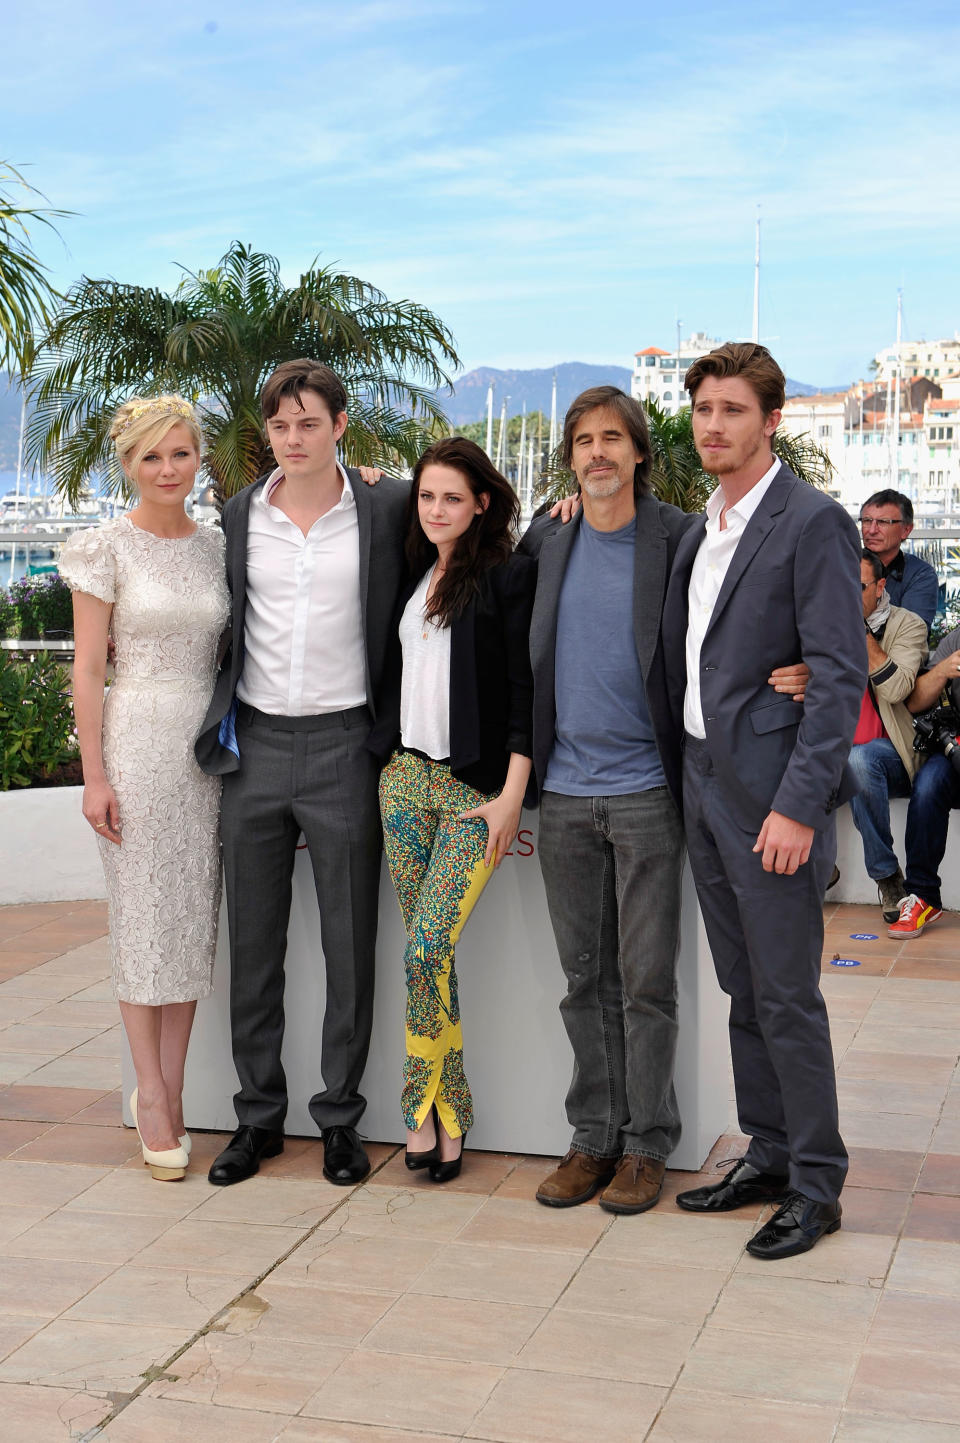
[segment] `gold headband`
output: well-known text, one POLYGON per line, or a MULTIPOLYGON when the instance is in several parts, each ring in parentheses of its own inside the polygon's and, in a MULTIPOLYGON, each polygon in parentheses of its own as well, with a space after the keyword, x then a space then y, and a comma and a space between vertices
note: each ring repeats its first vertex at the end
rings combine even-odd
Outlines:
POLYGON ((167 400, 154 399, 145 401, 133 406, 125 417, 121 426, 116 435, 118 439, 133 422, 148 414, 158 417, 165 415, 175 415, 190 420, 194 420, 193 409, 189 403, 181 399, 167 400))

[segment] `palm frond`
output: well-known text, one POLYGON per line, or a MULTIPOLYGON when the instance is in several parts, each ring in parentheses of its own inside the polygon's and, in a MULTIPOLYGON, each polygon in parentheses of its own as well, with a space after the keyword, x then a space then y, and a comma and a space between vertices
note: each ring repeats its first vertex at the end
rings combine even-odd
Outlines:
POLYGON ((36 256, 30 238, 30 226, 35 223, 54 229, 52 218, 64 216, 67 212, 16 202, 12 193, 18 190, 29 196, 41 196, 9 161, 0 161, 0 364, 8 369, 11 365, 24 375, 31 364, 35 329, 46 325, 59 296, 47 278, 47 268, 36 256))
POLYGON ((250 482, 269 464, 270 454, 262 433, 257 402, 264 379, 283 361, 307 355, 330 365, 342 378, 348 392, 350 425, 343 445, 352 460, 395 466, 410 464, 447 419, 433 392, 450 384, 447 370, 460 366, 451 334, 427 308, 410 301, 393 302, 367 281, 314 263, 292 288, 284 288, 276 258, 235 241, 213 268, 183 272, 173 293, 84 277, 66 296, 43 337, 30 384, 34 411, 28 439, 29 458, 49 469, 62 493, 75 497, 86 480, 85 465, 111 477, 104 454, 94 443, 116 405, 130 393, 175 390, 202 405, 208 443, 205 462, 215 483, 227 496, 250 482))

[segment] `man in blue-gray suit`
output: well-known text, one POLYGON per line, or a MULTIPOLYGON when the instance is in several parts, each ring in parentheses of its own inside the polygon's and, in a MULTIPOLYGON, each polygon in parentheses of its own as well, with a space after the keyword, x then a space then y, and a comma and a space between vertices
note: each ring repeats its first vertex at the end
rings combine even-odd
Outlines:
POLYGON ((673 720, 684 731, 683 800, 687 844, 718 978, 730 1001, 730 1036, 740 1127, 751 1139, 746 1154, 722 1182, 678 1195, 679 1206, 695 1212, 723 1211, 761 1200, 782 1204, 746 1246, 754 1256, 777 1259, 805 1251, 841 1224, 839 1199, 848 1159, 839 1133, 834 1068, 827 1015, 819 984, 823 935, 822 900, 835 858, 835 811, 853 790, 845 767, 868 672, 858 575, 859 543, 854 523, 835 502, 782 466, 771 450, 784 398, 784 374, 763 346, 731 342, 693 363, 685 381, 692 400, 694 437, 703 466, 719 480, 703 519, 680 541, 664 609, 663 639, 673 720), (770 670, 800 654, 811 671, 804 702, 770 695, 770 670))

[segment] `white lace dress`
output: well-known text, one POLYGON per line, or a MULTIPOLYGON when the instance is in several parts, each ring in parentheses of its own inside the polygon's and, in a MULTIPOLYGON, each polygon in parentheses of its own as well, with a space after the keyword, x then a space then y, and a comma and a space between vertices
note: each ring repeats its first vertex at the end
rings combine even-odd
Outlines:
POLYGON ((229 613, 221 530, 202 527, 188 538, 159 538, 123 517, 71 537, 62 548, 59 571, 69 586, 113 604, 111 632, 116 647, 115 676, 104 703, 103 758, 107 778, 117 794, 123 845, 99 839, 107 886, 114 983, 119 1000, 150 1005, 190 1001, 210 994, 220 893, 219 818, 220 779, 203 774, 195 762, 193 745, 213 690, 218 640, 229 613))

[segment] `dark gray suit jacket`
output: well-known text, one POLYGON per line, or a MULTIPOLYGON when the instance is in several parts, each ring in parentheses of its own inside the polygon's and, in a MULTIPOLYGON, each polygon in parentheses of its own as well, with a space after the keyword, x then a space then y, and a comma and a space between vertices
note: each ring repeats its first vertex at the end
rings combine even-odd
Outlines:
MULTIPOLYGON (((657 746, 667 783, 676 802, 680 806, 682 728, 677 732, 669 709, 662 647, 659 639, 662 608, 670 569, 683 535, 699 519, 649 495, 638 498, 632 623, 635 643, 657 746)), ((530 631, 530 649, 534 680, 533 777, 539 794, 545 776, 555 735, 555 660, 558 608, 562 583, 583 512, 566 525, 548 515, 534 519, 518 547, 521 552, 538 557, 538 578, 530 631)))
MULTIPOLYGON (((845 767, 867 680, 866 642, 860 591, 860 542, 855 523, 836 502, 782 466, 745 528, 720 591, 700 654, 700 686, 707 746, 724 795, 741 827, 758 831, 771 809, 814 829, 822 829, 834 809, 857 790, 845 767), (775 693, 766 681, 773 669, 802 658, 812 671, 803 705, 775 693)), ((694 560, 704 535, 705 519, 702 515, 680 544, 669 583, 663 623, 663 638, 674 727, 683 730, 688 585, 694 560)))
MULTIPOLYGON (((404 574, 403 549, 404 523, 410 488, 409 482, 384 477, 373 487, 366 486, 357 471, 347 468, 356 503, 359 533, 360 593, 365 655, 366 689, 371 712, 380 686, 393 612, 404 574)), ((244 653, 248 519, 251 502, 267 480, 266 476, 231 498, 224 507, 222 521, 226 542, 226 574, 232 597, 232 612, 227 648, 222 660, 211 703, 194 746, 197 762, 205 772, 219 775, 239 769, 238 757, 219 743, 219 726, 232 704, 243 667, 244 653)))

